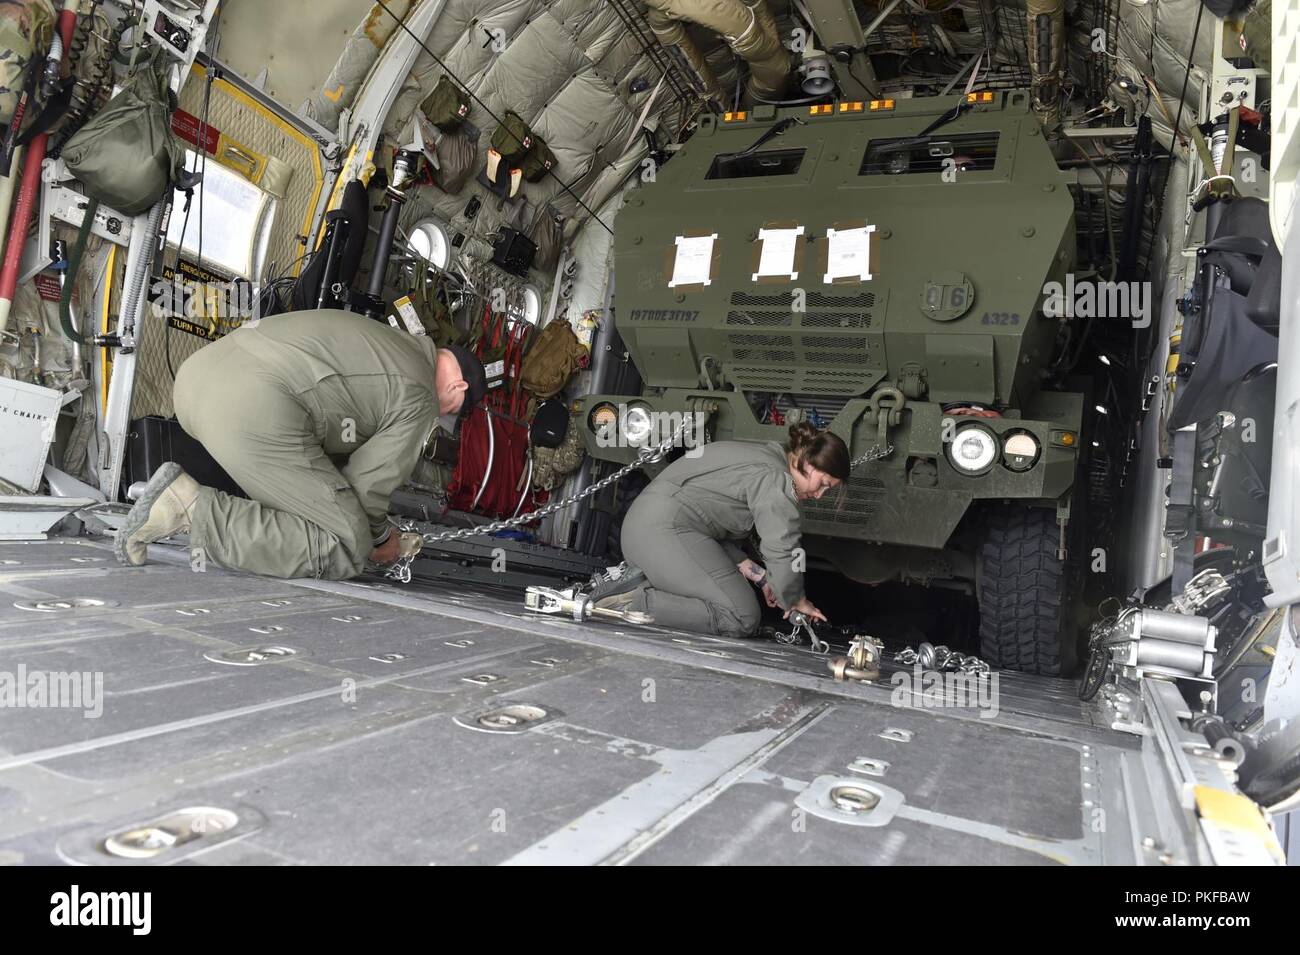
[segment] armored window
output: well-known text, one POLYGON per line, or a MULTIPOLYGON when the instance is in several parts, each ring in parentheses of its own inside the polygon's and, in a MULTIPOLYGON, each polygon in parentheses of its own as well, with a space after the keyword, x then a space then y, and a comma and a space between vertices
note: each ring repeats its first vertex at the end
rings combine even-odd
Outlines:
POLYGON ((797 173, 802 163, 805 152, 803 148, 772 150, 749 153, 737 153, 721 154, 715 157, 706 176, 706 180, 722 180, 793 175, 797 173))
POLYGON ((992 170, 996 162, 999 132, 981 132, 959 134, 873 140, 869 142, 859 170, 859 175, 886 175, 931 174, 954 170, 959 172, 992 170))

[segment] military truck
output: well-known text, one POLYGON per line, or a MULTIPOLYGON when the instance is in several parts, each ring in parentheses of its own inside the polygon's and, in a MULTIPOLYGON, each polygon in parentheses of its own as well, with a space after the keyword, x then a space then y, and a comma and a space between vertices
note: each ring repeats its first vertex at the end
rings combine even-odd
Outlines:
POLYGON ((1070 606, 1077 557, 1080 454, 1086 443, 1084 394, 1060 389, 1051 372, 1061 350, 1064 320, 1043 315, 1044 286, 1070 273, 1075 259, 1074 204, 1024 91, 783 108, 768 106, 701 119, 698 131, 620 213, 616 227, 617 328, 644 383, 640 396, 593 394, 584 399, 587 450, 597 459, 631 461, 656 421, 691 412, 707 418, 707 440, 779 440, 799 417, 829 428, 848 441, 856 465, 842 493, 803 504, 807 552, 856 581, 876 584, 890 579, 966 588, 978 598, 981 652, 996 666, 1054 675, 1069 669, 1075 645, 1070 606))

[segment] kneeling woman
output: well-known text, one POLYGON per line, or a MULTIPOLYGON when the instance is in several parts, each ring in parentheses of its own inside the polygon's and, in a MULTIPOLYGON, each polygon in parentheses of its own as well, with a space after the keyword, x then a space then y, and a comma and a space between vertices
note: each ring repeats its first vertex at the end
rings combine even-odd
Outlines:
POLYGON ((649 612, 659 626, 727 636, 753 636, 762 615, 752 586, 766 576, 764 595, 768 605, 803 613, 818 621, 826 618, 805 596, 802 571, 796 569, 796 552, 800 544, 800 513, 797 501, 819 498, 849 477, 849 451, 841 438, 803 423, 790 428, 788 444, 723 441, 706 445, 696 456, 682 456, 655 478, 633 503, 622 525, 621 545, 631 572, 604 594, 592 593, 598 607, 649 612), (739 545, 756 529, 766 570, 748 559, 739 545))

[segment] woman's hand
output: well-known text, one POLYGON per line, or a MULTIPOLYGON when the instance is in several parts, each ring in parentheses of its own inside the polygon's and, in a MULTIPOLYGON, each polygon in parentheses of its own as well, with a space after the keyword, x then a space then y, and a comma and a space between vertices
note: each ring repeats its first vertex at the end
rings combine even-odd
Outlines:
POLYGON ((791 613, 796 611, 803 614, 811 620, 816 620, 823 623, 829 622, 823 613, 804 596, 786 611, 784 615, 787 620, 791 613))
POLYGON ((746 559, 738 564, 737 567, 742 576, 751 582, 757 584, 766 577, 766 572, 764 568, 752 560, 746 559))
POLYGON ((749 581, 761 587, 764 599, 768 607, 774 608, 779 606, 779 602, 773 589, 768 581, 765 568, 751 560, 747 559, 737 565, 740 573, 749 581))

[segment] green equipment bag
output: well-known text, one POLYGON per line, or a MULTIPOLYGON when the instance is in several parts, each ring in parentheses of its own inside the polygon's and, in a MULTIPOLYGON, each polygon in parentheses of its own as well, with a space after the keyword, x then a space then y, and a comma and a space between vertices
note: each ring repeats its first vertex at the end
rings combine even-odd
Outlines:
POLYGON ((473 174, 478 155, 478 131, 470 124, 466 122, 460 130, 444 135, 436 148, 440 168, 433 173, 435 180, 444 191, 453 195, 460 193, 473 174))
POLYGON ((1246 11, 1240 39, 1240 46, 1244 53, 1248 55, 1257 69, 1271 70, 1272 19, 1271 14, 1271 0, 1260 0, 1246 11))
POLYGON ((542 204, 537 210, 526 233, 536 248, 532 267, 545 272, 555 269, 563 244, 563 217, 549 204, 542 204))
POLYGON ((502 123, 492 135, 491 146, 512 166, 518 166, 533 147, 534 135, 528 125, 515 112, 507 110, 502 123))
POLYGON ((470 101, 465 91, 447 76, 443 75, 428 97, 421 104, 421 110, 428 119, 443 132, 450 132, 456 130, 470 113, 470 101))
POLYGON ((170 117, 174 108, 165 57, 156 56, 152 62, 142 63, 117 94, 65 144, 61 155, 69 171, 83 184, 86 194, 121 213, 132 217, 148 211, 184 172, 185 150, 171 130, 170 117))
POLYGON ((529 182, 539 182, 556 164, 556 158, 543 139, 535 133, 531 134, 532 146, 519 163, 524 179, 529 182))
POLYGON ((0 124, 10 122, 26 81, 33 56, 42 56, 49 47, 53 32, 55 13, 50 0, 18 0, 20 1, 0 4, 0 124))
POLYGON ((540 399, 551 398, 562 390, 587 353, 567 320, 557 319, 546 326, 531 345, 523 360, 520 377, 524 387, 540 399))

